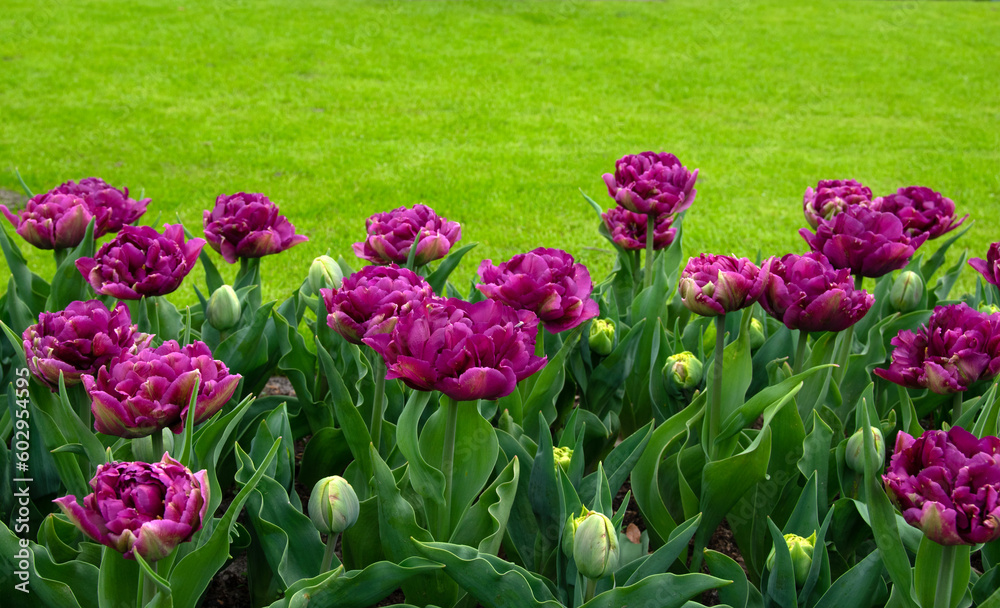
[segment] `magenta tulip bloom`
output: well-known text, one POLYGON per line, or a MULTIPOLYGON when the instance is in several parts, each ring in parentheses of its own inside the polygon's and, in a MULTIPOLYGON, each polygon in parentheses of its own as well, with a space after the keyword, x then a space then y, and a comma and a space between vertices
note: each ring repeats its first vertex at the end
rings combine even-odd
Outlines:
POLYGON ((906 266, 914 252, 928 237, 927 232, 911 238, 905 234, 902 221, 893 214, 879 212, 862 205, 851 205, 828 221, 820 221, 815 234, 804 228, 800 230, 800 234, 814 251, 824 254, 835 268, 849 268, 853 274, 865 277, 878 277, 906 266))
POLYGON ((123 353, 98 370, 97 375, 82 375, 83 384, 93 401, 91 409, 95 419, 95 430, 105 434, 129 438, 144 437, 168 427, 179 434, 183 429, 196 379, 200 378, 194 422, 198 424, 208 419, 226 404, 234 394, 241 376, 237 374, 230 374, 225 364, 213 358, 208 345, 198 340, 181 348, 176 341, 168 340, 158 347, 142 349, 135 353, 123 353))
POLYGON ((235 194, 218 196, 213 210, 204 210, 203 220, 205 236, 211 247, 221 254, 228 263, 233 263, 242 258, 256 258, 278 253, 307 240, 306 236, 296 234, 294 227, 284 216, 280 215, 278 207, 263 194, 239 192, 235 194))
POLYGON ((1000 371, 1000 314, 988 315, 975 310, 963 303, 936 307, 928 322, 917 333, 905 329, 890 341, 893 346, 892 361, 888 369, 875 369, 875 375, 909 388, 926 388, 936 393, 943 394, 965 391, 975 382, 994 378, 1000 371))
POLYGON ((704 316, 718 316, 750 306, 760 298, 767 282, 768 273, 767 264, 761 269, 745 258, 704 253, 696 258, 690 258, 681 276, 679 290, 683 304, 694 313, 704 316))
POLYGON ((916 186, 898 189, 897 193, 875 199, 870 206, 875 210, 896 215, 902 221, 906 234, 912 238, 926 233, 929 239, 934 239, 957 228, 968 218, 968 213, 960 219, 955 218, 955 205, 952 200, 929 188, 916 186))
POLYGON ((461 237, 461 228, 459 223, 438 216, 429 206, 418 204, 411 209, 401 207, 388 212, 374 214, 366 220, 367 237, 365 241, 353 244, 353 250, 358 257, 374 264, 405 264, 415 239, 417 243, 414 261, 415 265, 419 266, 446 256, 452 247, 461 237))
POLYGON ((30 244, 43 250, 72 248, 80 244, 85 236, 86 229, 93 215, 83 199, 72 195, 46 193, 31 198, 23 209, 16 216, 4 205, 0 205, 0 210, 15 228, 16 232, 30 244))
POLYGON ((806 331, 841 331, 861 320, 874 303, 874 296, 865 291, 854 289, 854 280, 848 269, 835 270, 821 253, 810 252, 803 255, 788 254, 780 258, 771 258, 769 277, 760 302, 765 311, 782 322, 790 329, 798 329, 806 331))
POLYGON ((829 220, 846 209, 850 206, 871 203, 872 190, 855 180, 819 180, 816 189, 807 188, 804 197, 804 211, 806 219, 810 226, 815 229, 821 220, 829 220))
POLYGON ((328 312, 327 324, 349 342, 360 344, 365 337, 373 333, 388 333, 396 323, 396 316, 400 307, 411 301, 420 301, 434 296, 431 287, 422 277, 407 269, 393 265, 389 266, 367 266, 345 278, 340 289, 320 289, 328 312))
POLYGON ((123 352, 133 352, 146 346, 153 337, 137 332, 137 327, 132 324, 128 308, 120 301, 111 312, 98 300, 71 302, 64 311, 40 313, 38 324, 29 326, 23 333, 23 344, 28 368, 37 378, 54 392, 58 391, 60 371, 67 386, 80 383, 82 374, 96 374, 98 370, 123 352))
POLYGON ((179 462, 165 454, 159 463, 113 462, 99 465, 95 476, 89 483, 94 492, 84 497, 82 507, 73 495, 54 500, 68 518, 90 538, 122 553, 126 559, 135 559, 136 552, 148 562, 154 562, 168 556, 178 544, 189 540, 201 529, 207 513, 210 488, 205 469, 194 474, 179 462))
POLYGON ((690 207, 696 195, 694 187, 699 170, 691 172, 672 154, 647 151, 636 155, 628 155, 616 161, 615 174, 604 174, 603 178, 608 188, 609 194, 618 204, 632 212, 647 215, 661 216, 682 212, 690 207))
POLYGON ((979 439, 962 427, 952 427, 949 431, 927 430, 917 439, 902 431, 897 436, 895 450, 883 479, 887 493, 900 509, 906 522, 920 529, 929 539, 942 545, 971 545, 990 542, 1000 536, 1000 439, 989 435, 979 439))
MULTIPOLYGON (((634 213, 622 207, 615 207, 603 214, 604 223, 614 243, 627 250, 642 250, 646 248, 647 216, 642 214, 634 213)), ((654 250, 666 249, 673 242, 676 235, 677 229, 671 227, 675 217, 674 215, 663 215, 657 217, 654 231, 654 250)))
POLYGON ((977 271, 982 274, 984 278, 987 282, 996 286, 1000 287, 1000 242, 996 242, 991 244, 988 250, 986 260, 975 258, 970 259, 968 263, 977 271))
POLYGON ((538 320, 531 311, 517 310, 492 300, 471 303, 456 299, 433 298, 405 306, 392 332, 387 334, 372 334, 363 340, 384 358, 388 371, 386 379, 398 378, 412 388, 425 391, 438 390, 456 401, 491 400, 500 399, 514 391, 517 383, 544 367, 547 359, 533 354, 538 320))
POLYGON ((550 333, 558 333, 575 327, 599 314, 599 305, 591 298, 592 284, 588 269, 583 265, 575 262, 573 256, 559 249, 537 248, 527 253, 515 255, 512 259, 497 266, 493 265, 491 260, 485 260, 479 265, 478 274, 483 282, 475 286, 487 297, 518 309, 531 311, 539 318, 550 333))
POLYGON ((133 224, 144 214, 151 199, 147 198, 136 201, 129 197, 128 187, 120 190, 111 186, 99 178, 84 178, 78 183, 69 181, 52 190, 49 194, 68 194, 84 199, 90 211, 96 219, 94 237, 97 238, 106 234, 119 232, 123 226, 133 224))
POLYGON ((163 234, 148 226, 124 226, 116 237, 101 247, 94 258, 81 258, 76 261, 76 266, 96 292, 124 300, 137 300, 145 296, 161 296, 175 291, 193 267, 205 243, 204 239, 196 238, 185 242, 183 228, 180 224, 166 226, 163 234))

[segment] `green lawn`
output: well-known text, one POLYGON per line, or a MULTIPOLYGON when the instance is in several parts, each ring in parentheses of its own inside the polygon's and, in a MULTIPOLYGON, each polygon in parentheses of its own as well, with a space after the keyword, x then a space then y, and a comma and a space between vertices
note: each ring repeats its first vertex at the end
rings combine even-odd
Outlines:
MULTIPOLYGON (((463 242, 481 243, 455 277, 467 282, 481 257, 498 261, 540 245, 565 248, 603 277, 612 262, 596 232, 597 220, 578 189, 611 206, 601 178, 619 156, 649 149, 675 152, 687 166, 701 168, 697 200, 686 218, 686 254, 708 251, 753 255, 803 251, 801 193, 822 178, 858 178, 880 195, 914 183, 941 190, 977 221, 964 243, 979 258, 1000 234, 1000 9, 999 3, 853 1, 813 3, 729 1, 625 2, 378 2, 229 0, 221 1, 5 0, 0 17, 0 188, 18 190, 15 166, 36 191, 94 174, 154 199, 146 222, 174 221, 175 213, 195 232, 216 195, 241 190, 266 192, 310 241, 263 263, 267 298, 278 298, 302 281, 312 257, 329 250, 355 262, 349 244, 362 238, 365 216, 420 201, 463 225, 463 242)), ((45 277, 53 273, 49 254, 30 252, 45 277)), ((961 285, 973 284, 971 267, 961 285)), ((10 276, 3 266, 0 290, 10 276)), ((190 285, 180 296, 193 301, 190 285)))

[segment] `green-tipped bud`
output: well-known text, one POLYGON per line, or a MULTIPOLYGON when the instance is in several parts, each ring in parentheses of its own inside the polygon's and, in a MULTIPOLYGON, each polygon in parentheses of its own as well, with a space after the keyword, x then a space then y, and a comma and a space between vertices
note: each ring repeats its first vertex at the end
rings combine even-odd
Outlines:
POLYGON ((313 294, 320 295, 320 289, 339 289, 343 281, 343 274, 342 270, 335 260, 329 256, 322 255, 314 259, 310 267, 308 277, 308 282, 313 294))
POLYGON ((576 517, 570 516, 565 524, 561 543, 561 547, 563 552, 566 557, 573 557, 574 540, 575 534, 580 524, 586 519, 590 512, 586 507, 583 507, 579 516, 576 517))
MULTIPOLYGON (((801 587, 805 582, 811 567, 816 537, 815 531, 807 538, 792 534, 783 535, 790 554, 796 585, 801 587)), ((775 557, 775 551, 773 547, 766 561, 766 567, 773 572, 775 557)))
POLYGON ((308 508, 309 516, 317 529, 322 533, 341 533, 355 524, 359 514, 359 500, 351 485, 344 478, 337 476, 330 476, 320 480, 314 485, 310 498, 308 508))
POLYGON ((213 293, 208 303, 206 314, 206 318, 210 325, 221 332, 233 328, 238 322, 241 315, 241 306, 238 298, 233 288, 228 285, 224 285, 213 293))
POLYGON ((592 512, 578 525, 574 538, 573 555, 578 571, 586 577, 595 580, 613 573, 618 568, 619 554, 618 534, 609 518, 600 513, 592 512))
POLYGON ((615 333, 614 325, 609 321, 605 319, 596 319, 590 324, 589 343, 590 349, 600 355, 604 356, 608 355, 612 351, 615 333))
POLYGON ((909 312, 917 309, 923 296, 924 290, 924 283, 919 274, 911 271, 901 272, 894 282, 889 297, 889 301, 894 310, 901 312, 909 312))
POLYGON ((572 448, 562 447, 553 447, 553 455, 556 466, 568 474, 572 458, 573 452, 572 448))
MULTIPOLYGON (((863 473, 865 469, 864 448, 864 440, 863 429, 858 429, 850 438, 847 443, 845 455, 845 460, 848 467, 857 472, 863 473)), ((881 430, 877 427, 869 427, 873 437, 875 465, 876 470, 880 468, 884 461, 884 438, 881 430)))
POLYGON ((1000 313, 1000 307, 983 302, 979 304, 978 309, 979 312, 989 315, 1000 313))
POLYGON ((755 350, 761 347, 765 343, 765 338, 763 324, 757 318, 752 318, 750 324, 749 332, 750 334, 750 342, 751 350, 755 350))
POLYGON ((669 387, 678 392, 689 391, 695 389, 701 384, 703 377, 703 363, 688 350, 668 357, 662 371, 669 387))

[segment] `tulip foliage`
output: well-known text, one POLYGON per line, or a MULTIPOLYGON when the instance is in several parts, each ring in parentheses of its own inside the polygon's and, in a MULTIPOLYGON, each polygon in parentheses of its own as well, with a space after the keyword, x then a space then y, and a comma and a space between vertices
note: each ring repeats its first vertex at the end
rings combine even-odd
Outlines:
POLYGON ((946 266, 946 254, 970 226, 954 201, 927 187, 910 186, 879 195, 854 179, 822 180, 804 191, 803 249, 755 258, 683 250, 685 229, 698 230, 695 171, 669 153, 646 152, 622 157, 604 177, 609 196, 604 205, 586 196, 615 260, 608 276, 596 278, 568 252, 543 246, 500 261, 481 260, 471 291, 448 280, 475 244, 460 244, 463 228, 422 203, 358 218, 353 262, 332 251, 299 270, 301 285, 278 301, 263 301, 261 260, 307 241, 264 193, 221 194, 204 212, 202 228, 139 225, 151 202, 95 178, 67 182, 4 214, 15 229, 0 236, 11 279, 0 301, 0 582, 20 606, 198 606, 222 568, 246 563, 246 599, 254 606, 370 607, 401 591, 406 606, 591 608, 628 605, 766 607, 885 606, 951 608, 1000 605, 1000 242, 980 257, 946 266), (19 240, 54 254, 56 273, 47 279, 27 267, 19 240), (198 264, 205 273, 192 304, 174 293, 198 264), (973 293, 951 293, 967 264, 977 273, 973 293), (275 375, 286 378, 292 391, 264 390, 275 375))

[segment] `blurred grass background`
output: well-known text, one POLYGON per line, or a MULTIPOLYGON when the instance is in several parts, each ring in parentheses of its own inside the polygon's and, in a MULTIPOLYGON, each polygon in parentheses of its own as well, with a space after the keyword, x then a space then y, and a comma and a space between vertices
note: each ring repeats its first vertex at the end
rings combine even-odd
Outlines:
MULTIPOLYGON (((980 258, 1000 234, 1000 3, 849 1, 810 3, 694 0, 663 2, 530 1, 502 2, 259 0, 197 1, 5 0, 0 20, 0 189, 20 191, 14 167, 37 193, 70 179, 98 176, 154 199, 144 223, 181 221, 200 234, 202 213, 221 192, 256 191, 267 194, 310 242, 264 260, 265 299, 282 298, 304 278, 312 257, 328 251, 358 265, 349 244, 362 238, 368 214, 422 201, 463 226, 463 242, 480 242, 452 278, 467 285, 482 257, 500 261, 540 245, 567 249, 602 278, 613 262, 596 231, 598 220, 578 190, 611 207, 601 177, 624 154, 650 150, 674 152, 689 168, 700 168, 697 199, 685 222, 685 254, 707 251, 755 256, 803 250, 802 192, 820 179, 857 178, 880 195, 908 185, 927 185, 948 195, 976 224, 960 243, 980 258)), ((52 277, 51 254, 32 249, 14 236, 42 276, 52 277)), ((190 279, 176 300, 194 301, 190 279)), ((958 287, 975 284, 971 267, 958 287)), ((2 265, 0 289, 5 288, 10 272, 2 265)))

